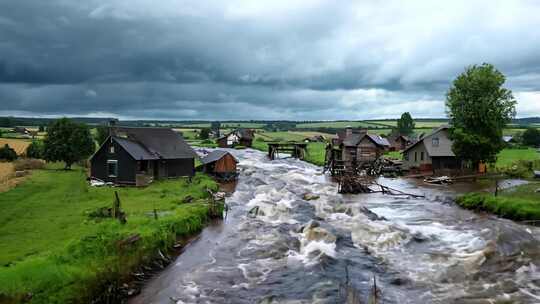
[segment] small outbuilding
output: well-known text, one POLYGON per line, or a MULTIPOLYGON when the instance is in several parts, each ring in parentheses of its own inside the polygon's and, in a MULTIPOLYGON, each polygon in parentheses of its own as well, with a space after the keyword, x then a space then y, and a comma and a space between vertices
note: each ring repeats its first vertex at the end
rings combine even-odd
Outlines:
POLYGON ((390 151, 401 151, 405 149, 410 143, 411 145, 411 140, 406 136, 402 134, 396 133, 391 133, 393 134, 389 135, 387 139, 390 145, 390 151))
POLYGON ((214 150, 207 155, 201 159, 201 163, 202 171, 208 174, 213 175, 221 179, 230 180, 236 178, 237 174, 237 166, 238 160, 230 153, 226 151, 222 150, 214 150))

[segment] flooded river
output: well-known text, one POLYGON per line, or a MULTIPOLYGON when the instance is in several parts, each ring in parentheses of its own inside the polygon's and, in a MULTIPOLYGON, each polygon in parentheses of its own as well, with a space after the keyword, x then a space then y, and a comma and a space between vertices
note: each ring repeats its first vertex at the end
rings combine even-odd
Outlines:
POLYGON ((540 303, 540 229, 485 215, 479 215, 456 206, 452 201, 457 192, 476 190, 477 184, 463 184, 452 186, 426 186, 409 179, 379 179, 380 183, 406 192, 426 195, 425 200, 379 194, 337 195, 337 186, 321 173, 321 168, 293 159, 269 161, 263 153, 251 150, 233 151, 240 161, 241 174, 235 192, 226 200, 231 209, 223 223, 210 226, 165 270, 149 282, 138 297, 132 299, 131 304, 146 303, 344 303, 341 287, 348 282, 359 293, 362 303, 367 303, 375 277, 382 303, 540 303), (256 218, 247 217, 247 211, 258 205, 260 212, 256 218))

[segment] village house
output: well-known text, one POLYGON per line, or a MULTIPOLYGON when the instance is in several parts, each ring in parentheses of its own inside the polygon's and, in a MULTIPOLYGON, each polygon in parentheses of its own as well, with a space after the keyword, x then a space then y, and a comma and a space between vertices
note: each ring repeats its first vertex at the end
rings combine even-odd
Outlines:
POLYGON ((448 130, 449 126, 441 126, 430 133, 422 137, 416 142, 406 148, 403 152, 403 169, 408 170, 430 171, 434 172, 461 169, 461 162, 452 151, 452 141, 449 137, 448 130))
POLYGON ((203 172, 213 175, 221 179, 229 180, 237 177, 237 166, 238 160, 230 153, 226 151, 222 150, 214 150, 207 155, 201 159, 201 167, 203 172))
POLYGON ((254 136, 254 130, 248 129, 237 129, 221 137, 217 140, 218 146, 222 148, 229 148, 237 146, 251 147, 254 136))
POLYGON ((337 133, 337 138, 332 138, 332 144, 339 147, 340 155, 338 155, 339 159, 345 163, 345 166, 355 163, 360 166, 364 164, 373 162, 380 157, 383 153, 389 149, 390 145, 386 139, 378 135, 368 133, 367 129, 353 129, 352 127, 348 127, 337 133))
POLYGON ((410 138, 404 135, 397 133, 391 133, 387 138, 388 141, 390 145, 390 151, 401 151, 405 149, 411 142, 410 138))
POLYGON ((117 184, 135 184, 140 185, 149 183, 154 179, 179 177, 184 176, 191 176, 195 174, 194 161, 197 156, 195 152, 184 140, 181 135, 171 129, 163 128, 135 128, 111 127, 109 136, 94 155, 90 159, 91 177, 117 184))

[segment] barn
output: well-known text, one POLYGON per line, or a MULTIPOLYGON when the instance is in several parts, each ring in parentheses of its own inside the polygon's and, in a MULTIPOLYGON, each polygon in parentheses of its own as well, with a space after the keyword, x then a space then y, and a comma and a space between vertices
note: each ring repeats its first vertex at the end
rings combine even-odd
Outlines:
POLYGON ((197 156, 195 152, 184 140, 181 135, 168 128, 137 128, 111 127, 109 136, 96 152, 90 159, 91 177, 117 184, 137 185, 146 184, 155 179, 191 176, 195 175, 194 161, 197 156))
POLYGON ((226 151, 222 150, 214 150, 207 155, 201 159, 202 166, 202 171, 206 173, 211 174, 219 178, 228 180, 237 177, 237 166, 238 160, 230 153, 226 151))
POLYGON ((345 163, 349 163, 356 162, 357 164, 373 162, 383 154, 387 149, 388 151, 390 145, 386 139, 374 134, 369 134, 366 129, 355 129, 348 127, 343 131, 338 133, 337 138, 333 140, 334 144, 338 145, 341 152, 341 160, 345 161, 345 163))

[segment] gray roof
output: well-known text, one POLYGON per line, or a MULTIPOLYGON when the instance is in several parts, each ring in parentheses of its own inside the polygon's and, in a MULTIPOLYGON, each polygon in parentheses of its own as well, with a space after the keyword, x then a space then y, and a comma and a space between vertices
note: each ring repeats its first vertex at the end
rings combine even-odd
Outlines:
POLYGON ((238 161, 233 155, 226 151, 222 150, 214 150, 207 155, 201 159, 202 164, 206 164, 217 161, 218 160, 225 156, 225 155, 230 154, 237 163, 238 161))
POLYGON ((113 136, 112 139, 118 143, 121 146, 136 160, 155 160, 159 159, 159 156, 153 154, 146 150, 143 146, 136 142, 127 139, 116 137, 113 136))
MULTIPOLYGON (((452 150, 452 144, 451 140, 439 140, 439 146, 435 147, 430 144, 423 144, 429 156, 434 157, 452 157, 456 156, 452 150)), ((436 134, 449 129, 449 125, 442 125, 427 135, 424 136, 419 140, 413 144, 407 147, 403 152, 404 153, 416 146, 420 143, 424 143, 425 139, 432 138, 436 134)))
POLYGON ((121 139, 126 147, 122 146, 130 153, 139 156, 153 157, 147 159, 153 159, 157 157, 161 159, 171 159, 196 158, 197 154, 185 141, 181 135, 171 129, 165 128, 136 128, 116 127, 111 130, 113 135, 116 140, 121 139))
POLYGON ((387 139, 382 137, 378 135, 366 133, 353 133, 348 138, 347 136, 343 142, 344 146, 357 146, 364 137, 368 137, 371 140, 376 144, 380 146, 390 146, 390 145, 387 139))

